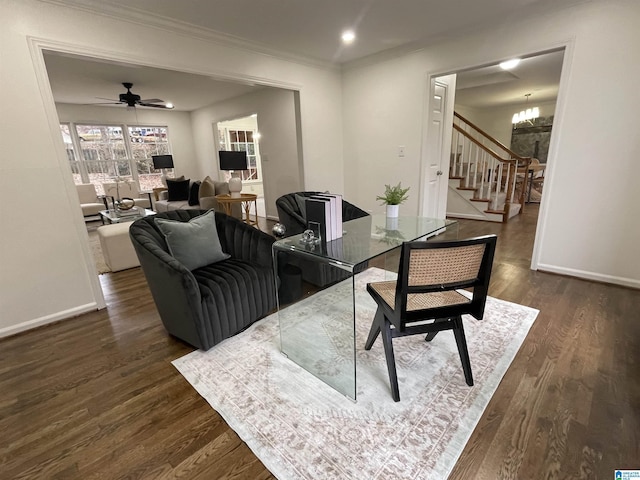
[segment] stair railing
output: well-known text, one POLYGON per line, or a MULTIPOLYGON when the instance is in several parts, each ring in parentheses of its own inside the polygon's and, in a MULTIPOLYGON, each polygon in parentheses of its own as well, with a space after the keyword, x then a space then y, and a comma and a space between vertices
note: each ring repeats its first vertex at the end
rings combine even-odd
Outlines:
MULTIPOLYGON (((531 157, 522 157, 510 149, 456 112, 454 112, 454 133, 452 137, 452 150, 450 170, 450 176, 464 180, 464 188, 476 190, 479 200, 490 201, 489 210, 496 210, 498 195, 505 193, 504 221, 508 221, 510 205, 516 196, 516 175, 520 172, 527 172, 531 157)), ((518 192, 518 198, 515 203, 520 203, 522 213, 529 176, 525 173, 522 177, 522 185, 518 192)))

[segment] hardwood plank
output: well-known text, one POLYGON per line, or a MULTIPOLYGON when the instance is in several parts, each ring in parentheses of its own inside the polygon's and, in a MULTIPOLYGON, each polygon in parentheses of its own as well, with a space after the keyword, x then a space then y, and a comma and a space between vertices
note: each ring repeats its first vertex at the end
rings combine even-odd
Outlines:
MULTIPOLYGON (((0 479, 28 479, 271 479, 275 478, 220 417, 177 372, 169 362, 193 350, 188 345, 166 334, 161 323, 140 268, 100 276, 108 308, 0 340, 0 479)), ((538 207, 531 204, 524 213, 503 224, 459 219, 459 237, 496 233, 499 237, 490 291, 492 296, 540 309, 540 314, 480 420, 452 472, 450 479, 586 479, 611 478, 615 468, 640 468, 640 321, 640 293, 635 290, 529 270, 538 207)), ((269 231, 273 222, 260 225, 263 231, 269 231)))

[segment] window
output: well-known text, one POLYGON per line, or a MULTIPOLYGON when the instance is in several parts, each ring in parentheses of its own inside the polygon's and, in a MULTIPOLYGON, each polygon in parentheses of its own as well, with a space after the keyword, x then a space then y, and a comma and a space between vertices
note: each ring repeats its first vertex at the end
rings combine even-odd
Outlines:
POLYGON ((137 126, 133 127, 122 125, 60 124, 61 132, 66 148, 74 178, 75 183, 93 183, 98 193, 103 194, 102 183, 111 182, 116 177, 133 179, 138 182, 141 190, 149 191, 153 188, 162 186, 161 177, 163 172, 153 169, 151 155, 171 153, 168 141, 168 128, 164 126, 137 126))
POLYGON ((128 127, 128 128, 133 159, 135 160, 137 176, 142 190, 150 190, 153 188, 162 186, 161 177, 161 171, 153 169, 152 155, 157 155, 170 154, 168 139, 168 131, 167 127, 146 127, 142 126, 128 127))
POLYGON ((256 138, 255 131, 251 130, 243 130, 224 127, 219 125, 220 150, 233 151, 245 151, 247 154, 247 159, 248 169, 241 172, 243 182, 244 181, 260 180, 260 171, 258 159, 259 155, 256 138))

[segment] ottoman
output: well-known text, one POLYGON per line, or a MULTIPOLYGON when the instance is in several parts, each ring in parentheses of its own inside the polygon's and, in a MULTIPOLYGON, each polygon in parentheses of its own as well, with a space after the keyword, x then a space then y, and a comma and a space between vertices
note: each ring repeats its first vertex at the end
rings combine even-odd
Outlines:
POLYGON ((104 225, 97 228, 97 232, 105 261, 110 270, 114 272, 139 266, 140 264, 129 236, 129 229, 131 222, 104 225))

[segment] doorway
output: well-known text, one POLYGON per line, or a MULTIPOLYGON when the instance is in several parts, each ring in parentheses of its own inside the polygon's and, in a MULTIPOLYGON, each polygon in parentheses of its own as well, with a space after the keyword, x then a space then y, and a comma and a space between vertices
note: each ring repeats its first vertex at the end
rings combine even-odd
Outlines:
POLYGON ((262 164, 259 145, 260 135, 258 127, 258 114, 246 116, 216 123, 218 151, 242 151, 247 153, 247 169, 237 172, 222 170, 220 174, 225 181, 229 181, 232 175, 239 175, 242 181, 242 192, 257 194, 257 212, 259 217, 266 217, 262 164))
MULTIPOLYGON (((498 62, 483 66, 460 70, 453 73, 455 77, 454 90, 451 94, 455 97, 453 110, 510 150, 515 146, 522 144, 525 137, 520 133, 539 133, 543 130, 550 130, 549 119, 554 119, 565 52, 564 47, 552 50, 522 56, 516 66, 511 69, 502 68, 498 62), (517 112, 538 107, 540 120, 533 119, 518 123, 514 123, 517 112), (544 120, 544 125, 538 123, 544 120)), ((547 161, 541 162, 546 170, 547 162, 553 162, 553 140, 549 131, 544 143, 537 138, 527 146, 526 157, 532 156, 535 151, 547 161)), ((445 132, 441 139, 447 146, 442 149, 447 152, 442 158, 441 166, 447 176, 449 165, 453 157, 458 155, 458 149, 450 146, 453 137, 445 132)), ((529 210, 537 213, 539 206, 525 201, 542 200, 543 196, 536 196, 534 191, 532 197, 524 198, 523 211, 529 210)), ((536 229, 529 228, 528 232, 532 232, 532 268, 536 268, 533 237, 537 235, 536 229)), ((437 82, 446 76, 434 76, 429 80, 437 82)), ((514 216, 510 221, 516 223, 518 216, 514 216)), ((444 203, 449 205, 450 199, 445 197, 444 203)), ((544 207, 540 211, 544 216, 544 207)), ((554 136, 559 133, 554 131, 554 136)))

